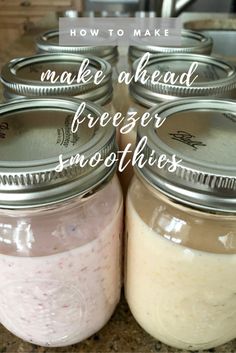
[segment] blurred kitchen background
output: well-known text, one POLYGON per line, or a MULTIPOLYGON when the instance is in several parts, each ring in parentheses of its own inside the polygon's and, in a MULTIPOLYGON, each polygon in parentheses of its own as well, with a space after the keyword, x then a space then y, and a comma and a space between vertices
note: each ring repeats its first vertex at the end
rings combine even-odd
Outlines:
POLYGON ((54 12, 63 15, 74 16, 76 14, 80 16, 94 16, 106 16, 110 14, 117 16, 123 15, 128 16, 132 16, 137 12, 142 15, 145 13, 154 16, 177 16, 184 11, 193 12, 201 12, 234 13, 236 8, 236 0, 147 0, 0 0, 0 50, 2 50, 25 32, 33 30, 37 23, 51 12, 54 12))
MULTIPOLYGON (((228 30, 233 28, 233 32, 227 34, 227 42, 230 50, 228 56, 233 56, 232 50, 235 46, 235 33, 236 24, 235 20, 236 4, 236 0, 0 0, 0 67, 7 58, 14 54, 14 46, 22 45, 22 41, 17 44, 17 39, 23 35, 32 34, 40 32, 40 28, 44 29, 56 27, 58 18, 62 16, 134 16, 182 16, 182 21, 185 22, 185 27, 197 30, 206 28, 208 31, 213 25, 219 28, 228 30), (199 24, 199 19, 205 20, 199 24), (222 22, 216 22, 216 18, 222 22), (231 24, 231 17, 234 17, 231 24)), ((222 43, 226 43, 224 32, 213 32, 211 35, 217 34, 217 38, 213 38, 215 41, 217 49, 222 47, 222 43)), ((25 48, 21 51, 28 55, 32 52, 32 48, 27 51, 28 42, 25 38, 25 48)), ((20 48, 16 47, 15 51, 19 56, 20 48)))

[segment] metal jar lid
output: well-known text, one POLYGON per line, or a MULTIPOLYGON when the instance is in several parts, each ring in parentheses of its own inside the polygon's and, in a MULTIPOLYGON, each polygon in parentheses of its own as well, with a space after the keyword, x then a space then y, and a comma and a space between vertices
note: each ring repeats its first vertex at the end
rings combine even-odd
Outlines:
MULTIPOLYGON (((149 52, 154 55, 156 54, 179 53, 185 53, 206 54, 211 54, 213 43, 212 39, 208 36, 199 32, 196 32, 188 30, 182 30, 181 35, 181 46, 171 47, 161 46, 157 46, 145 45, 145 38, 140 38, 136 46, 129 46, 129 58, 131 62, 133 62, 145 54, 145 52, 149 52)), ((149 40, 150 42, 150 37, 149 40)))
POLYGON ((102 105, 108 102, 112 96, 112 74, 111 65, 104 60, 93 56, 88 56, 89 64, 87 68, 94 75, 98 69, 102 71, 105 77, 101 84, 97 85, 94 82, 93 77, 86 83, 81 82, 77 83, 76 80, 71 84, 56 82, 55 84, 48 81, 41 81, 41 74, 48 70, 55 71, 57 76, 61 74, 65 71, 77 75, 82 63, 86 58, 82 55, 68 54, 42 54, 38 55, 14 59, 3 66, 1 74, 1 81, 4 87, 4 95, 7 99, 19 97, 62 96, 78 97, 78 98, 92 101, 102 105))
MULTIPOLYGON (((37 49, 39 53, 68 53, 86 55, 93 55, 101 58, 108 61, 110 63, 115 63, 118 59, 118 50, 117 46, 90 46, 86 45, 82 46, 63 46, 59 45, 59 30, 51 30, 42 34, 36 39, 36 43, 37 49)), ((104 38, 100 38, 104 42, 106 42, 104 38)), ((99 36, 98 39, 99 40, 99 36)))
POLYGON ((78 163, 69 163, 71 156, 82 155, 85 161, 89 161, 98 152, 104 160, 112 152, 116 152, 115 128, 109 124, 102 128, 98 122, 93 128, 88 127, 88 121, 85 117, 90 114, 95 118, 101 116, 103 110, 98 106, 90 102, 86 102, 86 108, 83 114, 85 120, 79 127, 78 132, 71 133, 71 124, 81 101, 73 99, 55 98, 37 99, 21 99, 11 101, 0 106, 0 146, 1 150, 0 165, 0 208, 22 208, 35 207, 53 203, 68 199, 78 195, 82 196, 91 192, 113 175, 116 167, 115 163, 109 167, 105 166, 104 162, 100 161, 96 166, 88 164, 82 166, 78 163), (56 171, 60 154, 64 163, 68 160, 62 171, 56 171))
MULTIPOLYGON (((194 62, 198 63, 198 66, 192 76, 198 75, 198 77, 191 86, 180 85, 178 81, 173 85, 169 83, 164 83, 162 79, 156 84, 152 84, 150 79, 144 84, 138 81, 136 82, 132 81, 130 85, 130 95, 141 104, 148 107, 152 107, 155 104, 160 102, 169 101, 177 98, 192 97, 221 97, 232 98, 235 96, 236 84, 236 70, 234 66, 228 63, 214 57, 196 54, 166 54, 168 55, 154 56, 150 59, 145 67, 147 75, 151 75, 155 70, 159 70, 163 75, 169 71, 177 75, 181 75, 183 73, 188 71, 190 67, 194 62)), ((132 68, 133 74, 136 72, 139 61, 137 59, 134 63, 132 68)))
POLYGON ((158 167, 156 163, 152 166, 147 164, 142 168, 135 167, 136 172, 155 188, 172 199, 198 209, 203 209, 216 212, 236 213, 236 155, 235 151, 236 141, 236 102, 230 100, 214 99, 194 99, 188 98, 160 105, 150 110, 151 117, 157 114, 166 121, 157 129, 154 121, 146 127, 138 126, 138 142, 143 136, 147 136, 147 145, 143 152, 147 161, 153 152, 156 158, 164 153, 168 161, 164 168, 158 167), (176 170, 170 169, 174 154, 177 161, 181 161, 176 170))

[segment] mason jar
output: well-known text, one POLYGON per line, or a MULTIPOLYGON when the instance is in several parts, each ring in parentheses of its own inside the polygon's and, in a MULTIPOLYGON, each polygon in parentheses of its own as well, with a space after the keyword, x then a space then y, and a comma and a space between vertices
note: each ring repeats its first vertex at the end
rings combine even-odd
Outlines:
MULTIPOLYGON (((1 140, 0 185, 0 322, 11 332, 24 340, 38 345, 52 347, 74 344, 90 336, 102 328, 108 321, 113 313, 120 298, 121 272, 122 196, 118 180, 115 174, 115 163, 109 167, 102 162, 93 165, 88 162, 96 155, 100 154, 104 159, 116 150, 114 127, 108 126, 101 128, 98 124, 92 128, 88 128, 86 119, 78 131, 72 134, 70 127, 78 105, 77 100, 42 98, 44 99, 20 99, 3 104, 0 108, 0 136, 1 140), (63 169, 58 168, 59 164, 63 164, 63 169)), ((101 115, 101 108, 87 101, 85 117, 89 114, 96 116, 101 115)))
MULTIPOLYGON (((151 55, 163 54, 174 53, 178 54, 181 53, 187 53, 208 55, 211 54, 213 43, 212 39, 207 35, 202 33, 189 30, 181 30, 181 45, 168 47, 169 46, 151 45, 147 44, 145 37, 137 39, 137 45, 133 45, 129 47, 129 62, 132 64, 136 60, 142 57, 146 52, 150 52, 151 55)), ((148 37, 148 42, 150 42, 150 37, 148 37)))
MULTIPOLYGON (((167 72, 175 73, 176 76, 187 72, 193 63, 197 63, 197 67, 193 74, 192 79, 197 75, 198 76, 191 86, 181 85, 179 81, 175 84, 166 83, 162 80, 156 84, 152 84, 150 79, 143 85, 140 80, 132 81, 129 88, 130 94, 129 107, 126 120, 123 122, 126 126, 129 115, 137 111, 137 116, 141 117, 150 108, 161 103, 167 102, 188 97, 217 97, 236 98, 236 71, 234 66, 217 58, 204 55, 190 54, 168 54, 166 55, 152 57, 148 62, 145 68, 147 75, 152 75, 155 70, 159 70, 163 75, 167 72)), ((120 134, 120 140, 122 151, 128 143, 131 143, 131 150, 134 149, 136 138, 136 127, 128 133, 124 134, 120 134)), ((127 190, 128 185, 133 173, 133 169, 130 165, 121 176, 121 180, 124 190, 127 190)), ((133 65, 133 74, 136 72, 139 61, 137 59, 133 65)))
MULTIPOLYGON (((213 44, 212 39, 208 36, 202 33, 188 30, 181 30, 181 45, 177 46, 172 46, 150 45, 150 36, 147 43, 147 38, 143 37, 137 37, 137 45, 131 45, 128 50, 128 54, 129 70, 131 73, 133 63, 138 59, 140 59, 145 53, 149 52, 151 56, 158 55, 164 55, 173 53, 177 54, 182 53, 197 54, 210 55, 212 50, 213 44)), ((127 113, 130 105, 129 99, 128 98, 129 92, 128 86, 123 83, 118 88, 120 97, 127 97, 127 99, 123 98, 120 104, 122 108, 122 112, 127 113)), ((153 43, 157 42, 157 37, 153 38, 153 43)))
POLYGON ((173 102, 152 109, 166 119, 164 124, 157 130, 153 123, 144 128, 140 126, 138 130, 138 140, 147 137, 147 144, 143 152, 146 162, 152 154, 151 160, 156 160, 154 164, 146 163, 142 169, 138 164, 128 192, 126 211, 126 262, 125 289, 127 301, 136 320, 149 334, 167 344, 176 348, 196 351, 215 347, 236 338, 236 207, 236 168, 235 164, 236 102, 226 100, 194 99, 189 98, 173 102))
MULTIPOLYGON (((59 32, 58 28, 53 30, 50 30, 43 33, 36 39, 36 47, 38 53, 48 54, 53 53, 60 55, 61 53, 68 54, 74 54, 86 56, 86 57, 92 55, 107 61, 111 65, 112 69, 112 79, 114 92, 113 103, 117 111, 122 110, 122 105, 120 99, 118 99, 122 96, 119 85, 117 83, 119 72, 119 54, 117 45, 103 45, 106 43, 107 39, 105 35, 99 34, 96 38, 97 42, 103 43, 101 45, 93 46, 85 45, 81 42, 81 46, 65 45, 59 45, 59 32)), ((83 41, 83 37, 79 40, 83 41)), ((111 40, 109 37, 109 43, 111 40)))
MULTIPOLYGON (((50 30, 43 33, 36 39, 36 44, 37 52, 47 54, 54 53, 59 54, 63 53, 68 54, 68 53, 88 56, 93 55, 97 57, 101 58, 107 61, 112 65, 114 76, 116 76, 118 71, 117 72, 118 55, 119 57, 118 51, 118 47, 115 45, 90 46, 86 45, 82 46, 64 45, 59 45, 59 32, 58 28, 53 30, 50 30)), ((106 39, 101 36, 96 36, 96 40, 105 43, 106 39)))
POLYGON ((102 59, 92 56, 84 57, 83 55, 67 54, 41 54, 22 58, 17 58, 12 60, 3 66, 1 74, 1 80, 4 89, 3 93, 6 100, 25 97, 37 97, 60 96, 73 97, 94 102, 110 112, 114 111, 112 100, 112 95, 113 91, 112 84, 112 72, 110 64, 102 59), (41 74, 48 71, 55 72, 55 78, 59 75, 59 79, 53 83, 50 80, 53 75, 47 75, 48 79, 41 81, 41 74), (65 77, 63 82, 59 81, 64 72, 71 73, 71 78, 75 77, 74 82, 67 84, 65 77), (94 84, 94 77, 99 70, 103 72, 104 78, 99 84, 94 84), (90 77, 82 76, 87 70, 90 71, 90 77), (86 58, 90 61, 86 68, 83 63, 86 58), (77 81, 77 76, 81 69, 81 75, 77 81))

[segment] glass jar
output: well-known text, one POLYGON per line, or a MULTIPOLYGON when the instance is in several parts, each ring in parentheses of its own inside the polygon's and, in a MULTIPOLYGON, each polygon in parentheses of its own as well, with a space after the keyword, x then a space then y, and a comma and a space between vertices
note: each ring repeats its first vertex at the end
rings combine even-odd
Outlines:
POLYGON ((235 281, 236 271, 236 172, 234 151, 236 127, 236 103, 232 101, 184 99, 153 108, 155 112, 166 118, 165 123, 158 129, 152 124, 145 128, 138 127, 138 140, 147 135, 148 141, 144 153, 146 161, 153 154, 157 159, 155 164, 147 163, 142 169, 137 165, 128 193, 126 209, 126 263, 125 286, 126 297, 133 315, 140 325, 151 335, 169 345, 180 349, 199 350, 212 348, 231 340, 236 337, 236 285, 235 281), (181 161, 174 166, 173 160, 181 161))
MULTIPOLYGON (((151 56, 157 55, 186 53, 193 54, 197 54, 210 55, 213 47, 213 42, 211 38, 205 34, 189 30, 181 30, 181 46, 169 46, 151 45, 147 44, 146 37, 139 37, 136 45, 130 46, 128 50, 128 56, 130 71, 132 71, 132 66, 134 62, 142 57, 145 53, 149 52, 151 56)), ((123 99, 122 104, 123 112, 127 113, 130 105, 129 100, 125 101, 123 99)), ((119 88, 123 95, 128 95, 128 85, 122 84, 120 88, 119 88)), ((157 40, 156 37, 152 39, 154 43, 157 40)), ((147 38, 150 44, 150 37, 147 38)))
MULTIPOLYGON (((111 45, 107 46, 91 46, 85 45, 83 46, 59 45, 59 32, 58 28, 53 30, 47 31, 41 34, 36 40, 36 45, 38 53, 48 54, 53 53, 59 54, 62 53, 69 54, 67 53, 74 54, 85 55, 85 56, 89 55, 93 55, 97 57, 101 58, 107 61, 112 65, 114 76, 117 76, 118 51, 118 47, 116 45, 112 46, 111 45)), ((97 40, 100 41, 105 42, 106 38, 101 37, 97 36, 97 40)))
MULTIPOLYGON (((176 84, 164 83, 162 79, 159 83, 153 85, 149 79, 146 84, 142 84, 138 81, 132 81, 129 88, 130 94, 129 107, 126 120, 124 121, 124 125, 127 124, 129 113, 137 112, 137 116, 141 116, 150 108, 161 103, 168 102, 181 98, 190 97, 219 97, 236 98, 235 90, 236 86, 236 70, 231 64, 209 56, 193 54, 169 54, 160 56, 153 56, 149 61, 145 68, 150 76, 155 70, 159 70, 162 75, 169 71, 173 73, 177 76, 188 71, 192 63, 197 63, 198 65, 192 77, 199 75, 191 86, 181 85, 178 80, 176 84)), ((136 138, 136 127, 127 134, 120 134, 120 139, 121 149, 124 149, 127 144, 131 143, 131 149, 134 149, 136 138)), ((123 188, 125 192, 133 174, 133 168, 128 167, 120 177, 123 188)), ((139 60, 133 64, 133 73, 136 72, 139 60)))
MULTIPOLYGON (((171 47, 165 46, 152 46, 146 44, 146 37, 138 38, 137 45, 133 45, 129 47, 129 60, 131 64, 136 60, 140 58, 147 52, 148 52, 152 55, 174 53, 183 53, 202 54, 207 55, 211 54, 212 49, 213 45, 213 42, 211 38, 205 34, 198 32, 187 30, 181 30, 181 46, 171 47)), ((150 43, 150 36, 149 41, 150 43)))
MULTIPOLYGON (((120 92, 120 88, 117 82, 119 72, 118 63, 119 55, 118 51, 118 47, 115 45, 90 46, 86 45, 77 46, 67 45, 59 45, 59 32, 58 28, 53 30, 47 31, 40 35, 36 40, 36 46, 38 53, 47 54, 53 53, 58 54, 64 53, 65 54, 73 54, 82 55, 87 57, 93 55, 97 57, 107 61, 111 65, 112 69, 112 77, 114 93, 113 102, 114 107, 117 111, 121 111, 122 108, 120 108, 121 102, 119 99, 121 96, 120 92)), ((97 41, 102 41, 103 44, 107 42, 107 37, 97 36, 97 41)), ((83 38, 80 39, 83 40, 83 38)))
MULTIPOLYGON (((85 121, 80 127, 78 132, 71 134, 70 126, 78 105, 76 100, 43 98, 15 100, 2 105, 0 109, 1 158, 0 165, 0 193, 1 197, 0 218, 0 322, 14 334, 26 341, 43 346, 65 346, 81 341, 101 329, 108 321, 113 313, 120 298, 121 278, 121 260, 122 196, 118 180, 115 174, 115 164, 107 168, 102 161, 93 167, 88 164, 81 165, 78 160, 73 164, 68 162, 71 156, 83 156, 84 163, 97 153, 101 153, 104 158, 112 152, 116 152, 115 133, 114 128, 110 126, 102 128, 98 125, 89 129, 85 121), (63 162, 63 170, 57 169, 60 157, 63 162)), ((87 102, 85 117, 89 114, 99 116, 102 110, 93 104, 87 102)))
POLYGON ((106 110, 110 112, 114 111, 112 100, 113 89, 112 88, 112 72, 110 64, 104 60, 93 56, 84 57, 83 55, 67 54, 41 54, 27 57, 14 59, 3 66, 1 74, 1 79, 4 89, 3 93, 6 100, 25 97, 40 97, 57 96, 75 97, 84 100, 89 100, 101 106, 106 110), (68 84, 65 78, 63 83, 60 82, 60 77, 65 71, 75 76, 75 82, 68 84), (43 72, 47 73, 47 69, 55 72, 55 78, 59 75, 59 79, 54 83, 50 82, 51 75, 48 75, 43 82, 41 76, 43 72), (99 71, 103 72, 104 78, 100 84, 96 85, 94 82, 94 75, 99 71), (86 70, 90 70, 90 79, 86 76, 84 77, 87 82, 83 82, 81 77, 86 70), (81 68, 85 59, 89 60, 88 66, 84 69, 81 68), (77 83, 77 76, 81 69, 81 74, 77 83))

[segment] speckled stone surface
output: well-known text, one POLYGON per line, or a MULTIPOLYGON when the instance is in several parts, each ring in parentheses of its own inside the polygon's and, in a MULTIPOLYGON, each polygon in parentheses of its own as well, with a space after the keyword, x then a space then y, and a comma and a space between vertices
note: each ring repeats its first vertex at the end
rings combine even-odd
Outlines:
MULTIPOLYGON (((155 353, 187 353, 188 351, 178 350, 167 346, 154 339, 143 331, 134 319, 131 314, 123 296, 122 299, 109 323, 99 332, 85 341, 79 344, 67 347, 59 348, 46 348, 40 347, 27 343, 16 337, 0 325, 0 353, 88 353, 102 353, 111 352, 126 353, 130 352, 155 353)), ((28 33, 9 46, 4 52, 0 52, 0 67, 9 60, 15 57, 26 56, 35 53, 35 46, 34 41, 36 36, 45 28, 56 27, 56 18, 55 14, 50 14, 45 20, 40 23, 39 27, 28 33)), ((212 352, 219 353, 236 353, 236 340, 224 345, 204 352, 208 353, 212 352)), ((198 353, 203 352, 198 350, 198 353)), ((0 92, 1 95, 1 87, 0 92)))
MULTIPOLYGON (((2 327, 0 327, 0 353, 81 353, 103 353, 110 352, 127 353, 131 352, 144 353, 189 353, 185 350, 178 350, 167 346, 154 339, 144 332, 144 331, 134 320, 123 297, 114 315, 107 325, 99 332, 90 338, 79 344, 67 347, 59 348, 45 348, 26 343, 14 336, 2 327)), ((208 353, 212 352, 219 353, 236 353, 236 340, 225 345, 203 352, 208 353)), ((199 353, 204 351, 198 351, 199 353)))

